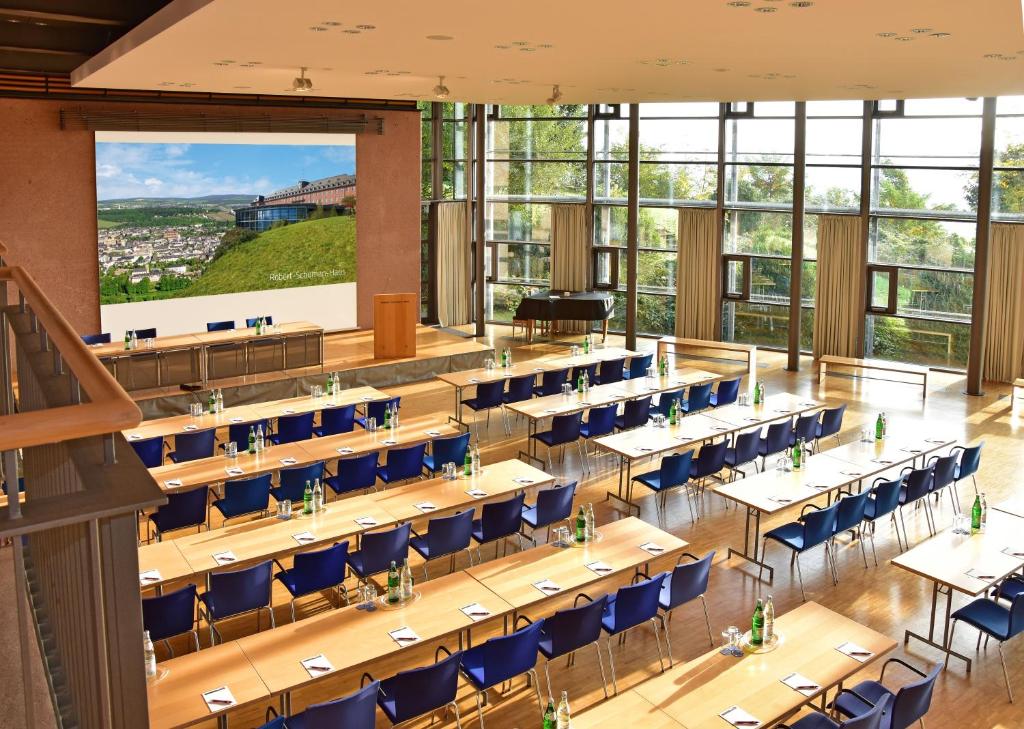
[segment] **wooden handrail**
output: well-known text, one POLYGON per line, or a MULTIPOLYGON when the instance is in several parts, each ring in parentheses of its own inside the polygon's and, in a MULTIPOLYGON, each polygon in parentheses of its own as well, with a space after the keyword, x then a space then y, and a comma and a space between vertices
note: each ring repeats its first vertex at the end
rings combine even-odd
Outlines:
MULTIPOLYGON (((77 333, 41 290, 33 278, 21 266, 0 267, 0 280, 14 282, 53 346, 59 352, 64 364, 77 379, 82 390, 87 394, 89 402, 59 407, 0 416, 0 451, 45 444, 111 433, 138 425, 143 420, 139 408, 104 366, 87 348, 77 333)), ((19 307, 14 306, 7 309, 17 312, 19 307)), ((0 242, 0 253, 6 250, 0 242)))

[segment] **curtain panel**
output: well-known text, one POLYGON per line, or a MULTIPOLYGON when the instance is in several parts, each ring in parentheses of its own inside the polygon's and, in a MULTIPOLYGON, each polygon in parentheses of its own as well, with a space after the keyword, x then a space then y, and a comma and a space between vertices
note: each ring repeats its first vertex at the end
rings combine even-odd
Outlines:
POLYGON ((472 298, 471 273, 472 259, 469 240, 467 234, 467 203, 463 201, 437 203, 436 215, 437 223, 437 278, 436 298, 439 323, 443 326, 457 326, 470 323, 472 319, 472 298))
POLYGON ((859 329, 865 313, 860 309, 859 293, 865 284, 866 259, 861 240, 861 219, 851 215, 820 215, 817 234, 817 273, 813 335, 813 355, 815 359, 825 355, 856 357, 860 352, 859 329))
POLYGON ((678 212, 678 243, 676 281, 675 334, 679 337, 713 340, 720 340, 720 332, 716 330, 717 310, 720 305, 719 283, 718 246, 716 235, 716 213, 715 209, 691 208, 680 208, 678 212))
POLYGON ((987 327, 984 357, 983 376, 987 380, 1009 383, 1024 374, 1024 224, 992 224, 989 252, 989 290, 985 315, 987 327))
MULTIPOLYGON (((591 245, 586 205, 580 204, 553 204, 551 208, 551 290, 556 291, 568 291, 577 292, 589 290, 591 285, 591 245)), ((590 323, 578 321, 567 321, 560 324, 564 332, 585 332, 590 323)))

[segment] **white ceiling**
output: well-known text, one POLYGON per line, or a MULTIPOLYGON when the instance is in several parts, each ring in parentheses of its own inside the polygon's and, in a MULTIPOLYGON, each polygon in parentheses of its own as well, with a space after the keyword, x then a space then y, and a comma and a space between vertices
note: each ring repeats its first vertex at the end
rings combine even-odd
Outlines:
POLYGON ((275 94, 288 93, 300 66, 308 67, 315 95, 383 99, 430 99, 439 75, 444 75, 454 101, 542 104, 559 83, 566 102, 605 102, 986 96, 1024 93, 1024 29, 1021 0, 816 0, 808 7, 798 0, 643 0, 637 1, 439 0, 434 2, 340 3, 335 0, 177 0, 73 72, 75 86, 275 94))

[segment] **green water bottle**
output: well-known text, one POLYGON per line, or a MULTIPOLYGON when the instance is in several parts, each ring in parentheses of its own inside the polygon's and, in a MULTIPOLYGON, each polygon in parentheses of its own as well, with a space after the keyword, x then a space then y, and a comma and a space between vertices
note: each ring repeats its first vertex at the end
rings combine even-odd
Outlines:
POLYGON ((473 466, 472 454, 469 448, 467 448, 464 459, 464 474, 467 478, 472 476, 473 466))
POLYGON ((400 598, 400 577, 395 560, 391 561, 387 579, 387 599, 389 604, 395 604, 399 602, 400 598))
POLYGON ((794 444, 792 451, 792 462, 793 470, 796 471, 800 470, 802 457, 801 447, 801 443, 798 442, 794 444))
POLYGON ((131 332, 128 330, 126 330, 124 341, 124 350, 130 350, 132 341, 131 336, 131 332))
POLYGON ((543 729, 556 729, 556 718, 553 698, 549 696, 549 702, 543 716, 543 729))
POLYGON ((251 425, 248 437, 248 454, 256 454, 256 438, 255 429, 251 425))
POLYGON ((981 531, 982 521, 982 515, 983 509, 980 495, 977 495, 971 511, 971 528, 972 534, 978 533, 981 531))
POLYGON ((875 441, 882 441, 884 436, 884 422, 883 417, 880 412, 876 419, 875 430, 875 441))
POLYGON ((208 410, 210 414, 216 414, 216 398, 215 393, 211 389, 208 401, 208 410))
POLYGON ((677 425, 677 399, 673 399, 670 404, 668 416, 669 416, 669 424, 673 426, 677 425))
POLYGON ((305 486, 303 497, 303 509, 302 513, 305 515, 309 515, 313 513, 313 492, 311 482, 307 479, 305 486))
POLYGON ((580 395, 584 392, 584 377, 582 371, 578 377, 577 391, 580 395))
POLYGON ((575 536, 577 542, 582 543, 586 541, 586 524, 587 520, 584 508, 582 505, 579 509, 576 519, 575 536))
POLYGON ((590 350, 590 346, 589 337, 585 336, 583 343, 583 348, 584 354, 589 354, 590 350))
POLYGON ((385 407, 384 415, 383 428, 386 430, 390 428, 391 410, 389 405, 385 407))
POLYGON ((764 615, 762 600, 758 598, 752 618, 751 637, 750 641, 751 645, 758 646, 763 645, 764 615))

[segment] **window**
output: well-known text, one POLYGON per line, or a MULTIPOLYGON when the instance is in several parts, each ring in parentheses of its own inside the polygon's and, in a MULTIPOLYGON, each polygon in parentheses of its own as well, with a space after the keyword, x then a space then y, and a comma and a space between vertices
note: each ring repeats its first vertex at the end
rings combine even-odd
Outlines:
MULTIPOLYGON (((992 210, 993 218, 1007 222, 1024 222, 1024 97, 1003 97, 998 100, 994 157, 992 210)), ((977 194, 977 184, 976 179, 967 194, 969 196, 977 194)))

